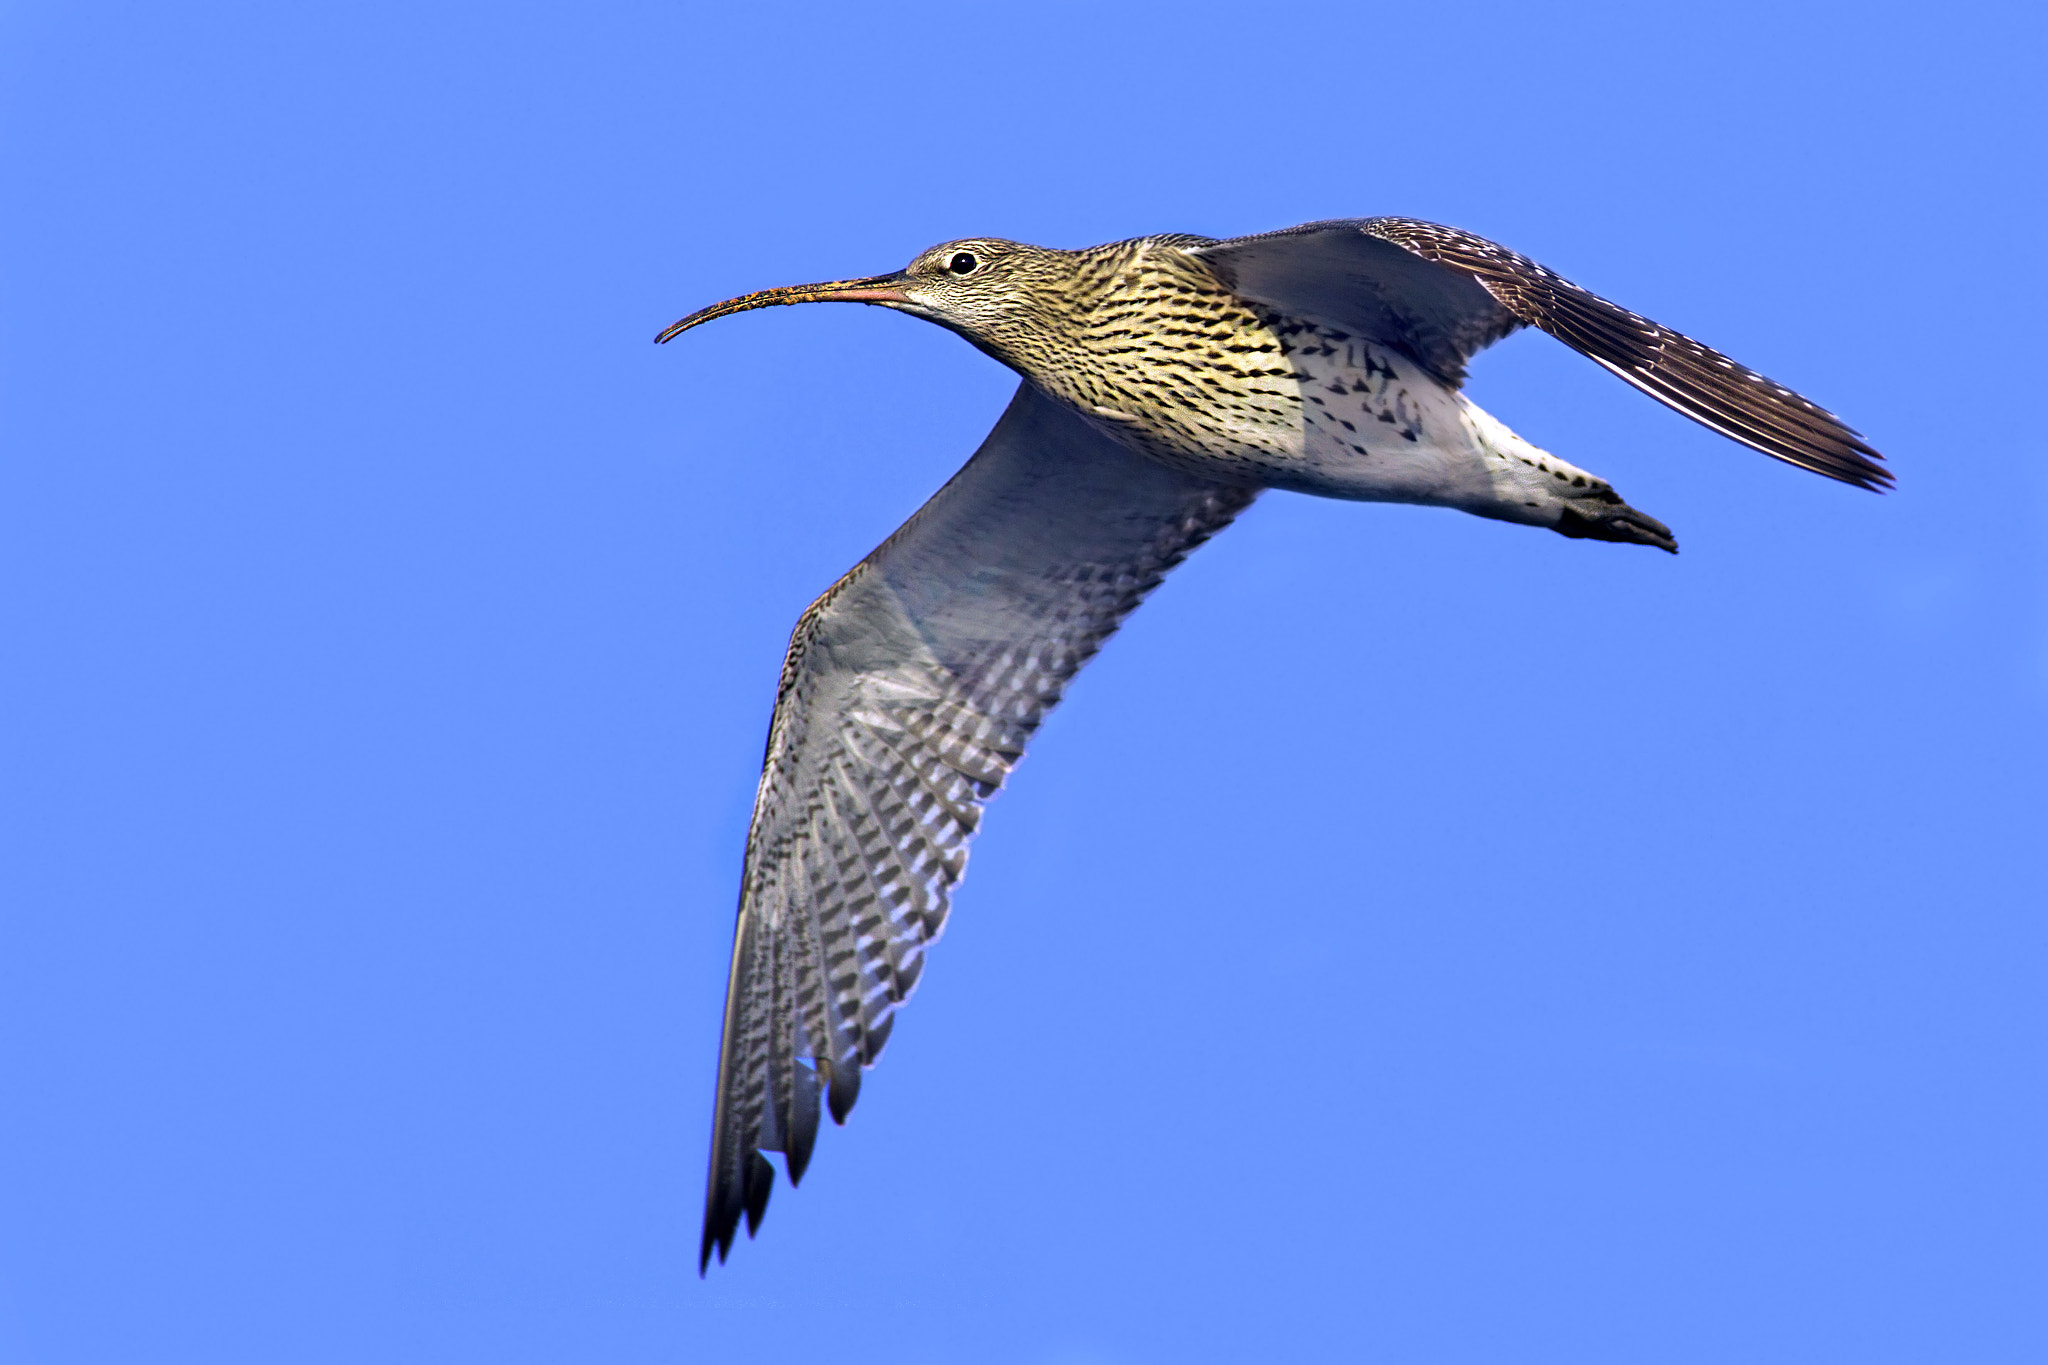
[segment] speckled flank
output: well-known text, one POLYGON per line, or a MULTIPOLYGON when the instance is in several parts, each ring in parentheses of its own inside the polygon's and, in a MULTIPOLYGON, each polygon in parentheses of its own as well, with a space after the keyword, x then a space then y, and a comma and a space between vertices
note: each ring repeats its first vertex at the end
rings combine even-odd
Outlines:
POLYGON ((1420 406, 1412 399, 1405 376, 1396 368, 1391 354, 1343 331, 1319 327, 1311 322, 1274 318, 1272 325, 1307 385, 1307 423, 1331 434, 1331 438, 1362 456, 1369 454, 1367 439, 1392 436, 1412 444, 1422 435, 1420 406), (1357 422, 1393 427, 1391 432, 1362 431, 1357 422))

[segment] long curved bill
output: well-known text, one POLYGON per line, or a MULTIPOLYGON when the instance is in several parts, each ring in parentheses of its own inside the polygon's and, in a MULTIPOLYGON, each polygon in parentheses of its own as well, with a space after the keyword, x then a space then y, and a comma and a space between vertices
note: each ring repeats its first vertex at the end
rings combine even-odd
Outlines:
POLYGON ((727 315, 764 307, 804 303, 841 301, 877 304, 905 303, 909 301, 902 289, 907 277, 900 271, 888 275, 859 279, 783 287, 754 292, 701 309, 668 326, 654 338, 657 344, 665 343, 690 328, 727 315))

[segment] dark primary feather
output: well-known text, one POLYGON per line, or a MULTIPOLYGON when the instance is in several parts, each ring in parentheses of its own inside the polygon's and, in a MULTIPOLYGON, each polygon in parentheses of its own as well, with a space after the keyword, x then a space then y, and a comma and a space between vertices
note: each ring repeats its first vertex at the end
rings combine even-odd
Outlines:
POLYGON ((756 1228, 774 1180, 763 1151, 783 1151, 792 1183, 802 1176, 819 1125, 820 1093, 835 1120, 843 1120, 942 926, 984 803, 1000 786, 1067 683, 1168 570, 1250 503, 1256 491, 1194 479, 1132 453, 1026 383, 972 460, 904 526, 806 611, 790 642, 749 839, 727 1003, 700 1264, 727 1253, 742 1217, 756 1228))
POLYGON ((1598 297, 1515 252, 1457 229, 1403 217, 1320 222, 1196 248, 1239 294, 1259 303, 1347 325, 1407 350, 1449 382, 1460 383, 1469 356, 1522 324, 1534 325, 1568 344, 1632 385, 1720 433, 1775 458, 1860 487, 1881 490, 1894 482, 1880 455, 1840 420, 1808 400, 1702 344, 1598 297))

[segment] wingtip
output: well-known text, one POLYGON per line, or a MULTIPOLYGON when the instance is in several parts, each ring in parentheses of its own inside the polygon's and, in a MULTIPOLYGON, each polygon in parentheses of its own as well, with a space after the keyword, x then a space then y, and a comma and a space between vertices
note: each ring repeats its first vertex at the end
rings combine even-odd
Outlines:
POLYGON ((858 1062, 832 1068, 826 1092, 827 1108, 835 1124, 843 1126, 859 1095, 861 1080, 861 1069, 858 1062))
POLYGON ((742 1200, 748 1238, 755 1236, 765 1213, 775 1183, 775 1169, 758 1150, 750 1154, 742 1200))
POLYGON ((1865 458, 1860 456, 1851 461, 1842 461, 1830 466, 1790 461, 1835 480, 1880 495, 1895 490, 1897 482, 1896 477, 1888 467, 1875 461, 1883 457, 1865 458))
POLYGON ((736 1219, 720 1220, 717 1211, 707 1209, 700 1249, 699 1271, 700 1279, 706 1277, 709 1265, 715 1255, 719 1264, 724 1265, 736 1232, 736 1219))
POLYGON ((764 1215, 775 1180, 775 1169, 758 1150, 749 1153, 737 1182, 714 1179, 707 1196, 700 1248, 699 1273, 703 1278, 713 1257, 723 1266, 743 1222, 750 1238, 756 1234, 764 1215))

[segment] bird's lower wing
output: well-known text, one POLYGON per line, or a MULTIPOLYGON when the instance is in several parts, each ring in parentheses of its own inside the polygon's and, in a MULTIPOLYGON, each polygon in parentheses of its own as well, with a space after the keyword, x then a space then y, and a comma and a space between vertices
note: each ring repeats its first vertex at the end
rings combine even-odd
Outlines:
POLYGON ((1584 290, 1531 260, 1477 235, 1419 220, 1392 217, 1325 222, 1196 248, 1240 295, 1280 309, 1341 322, 1355 317, 1364 333, 1408 350, 1456 383, 1470 354, 1521 324, 1533 325, 1560 339, 1635 387, 1715 431, 1767 455, 1856 486, 1880 490, 1894 481, 1878 452, 1839 419, 1800 395, 1706 346, 1584 290))
POLYGON ((1167 571, 1250 503, 1256 490, 1198 481, 1135 454, 1026 383, 972 460, 904 526, 816 602, 797 623, 785 662, 748 843, 724 1027, 700 1267, 728 1250, 742 1216, 756 1228, 774 1180, 763 1151, 782 1151, 793 1185, 805 1170, 823 1106, 842 1122, 942 926, 983 804, 1000 786, 1068 682, 1167 571))

